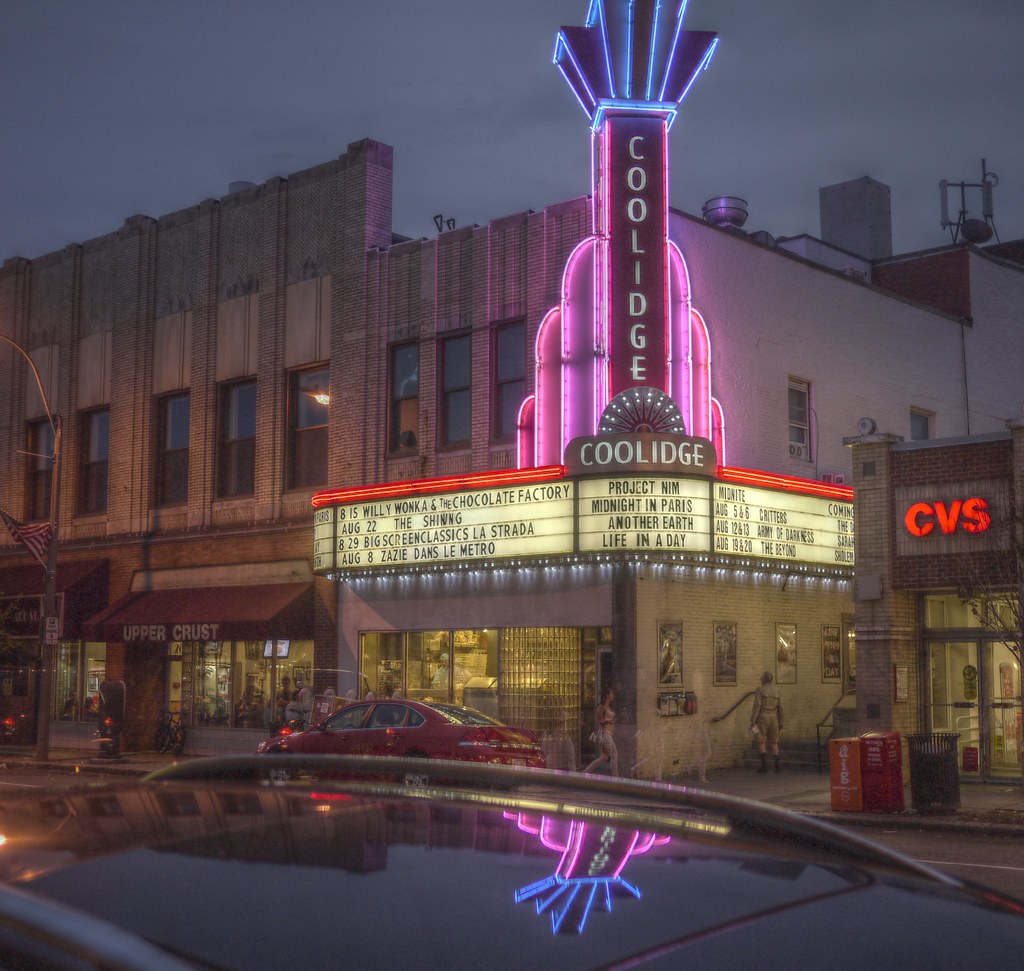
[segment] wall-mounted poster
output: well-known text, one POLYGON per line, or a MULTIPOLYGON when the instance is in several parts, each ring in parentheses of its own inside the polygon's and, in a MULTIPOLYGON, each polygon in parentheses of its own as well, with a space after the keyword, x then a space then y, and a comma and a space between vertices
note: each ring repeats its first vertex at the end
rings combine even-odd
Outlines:
POLYGON ((714 673, 714 685, 735 685, 737 681, 737 624, 732 622, 714 622, 713 629, 714 673))
POLYGON ((909 701, 910 697, 909 682, 909 666, 903 665, 894 665, 894 679, 895 701, 909 701))
POLYGON ((840 625, 822 625, 822 682, 837 682, 841 681, 840 625))
POLYGON ((680 687, 682 683, 682 623, 678 621, 668 622, 658 621, 658 688, 680 687))
POLYGON ((797 684, 797 641, 795 624, 776 623, 776 682, 780 684, 797 684))

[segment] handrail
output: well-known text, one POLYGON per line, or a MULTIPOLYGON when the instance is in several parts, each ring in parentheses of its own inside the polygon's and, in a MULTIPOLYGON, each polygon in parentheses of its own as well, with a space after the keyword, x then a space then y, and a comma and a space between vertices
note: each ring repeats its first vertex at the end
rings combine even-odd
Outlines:
POLYGON ((834 714, 835 710, 843 700, 848 692, 844 689, 837 700, 832 704, 823 718, 816 724, 817 748, 817 756, 818 774, 822 775, 822 751, 821 732, 827 723, 831 721, 830 727, 834 730, 834 714))
POLYGON ((721 715, 709 719, 711 723, 716 723, 727 717, 741 705, 745 701, 756 693, 756 690, 750 690, 736 701, 728 710, 721 715))
POLYGON ((832 717, 835 709, 843 700, 848 692, 844 689, 837 700, 832 704, 824 716, 817 724, 819 726, 824 726, 827 721, 832 717))

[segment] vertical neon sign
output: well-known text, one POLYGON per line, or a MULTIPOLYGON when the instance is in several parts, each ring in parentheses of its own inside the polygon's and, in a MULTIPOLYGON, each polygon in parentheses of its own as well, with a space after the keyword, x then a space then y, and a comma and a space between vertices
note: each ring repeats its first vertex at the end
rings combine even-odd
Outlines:
POLYGON ((683 98, 712 57, 717 41, 715 33, 682 30, 686 0, 672 4, 658 0, 590 0, 585 26, 560 29, 553 58, 589 119, 593 135, 593 234, 578 245, 566 266, 560 304, 545 317, 543 338, 537 341, 535 406, 521 414, 519 464, 559 464, 569 441, 596 433, 602 414, 612 400, 634 388, 654 389, 671 399, 684 417, 685 433, 710 438, 723 456, 721 408, 710 394, 710 352, 701 320, 692 310, 684 261, 668 237, 668 133, 683 98), (532 457, 524 450, 534 444, 532 457))

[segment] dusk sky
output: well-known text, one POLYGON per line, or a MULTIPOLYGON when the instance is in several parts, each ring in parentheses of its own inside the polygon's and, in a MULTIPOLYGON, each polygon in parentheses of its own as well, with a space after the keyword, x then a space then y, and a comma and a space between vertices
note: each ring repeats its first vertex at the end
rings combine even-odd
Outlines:
MULTIPOLYGON (((586 118, 551 60, 557 28, 585 22, 586 0, 5 0, 0 52, 0 257, 34 257, 117 229, 134 213, 156 217, 226 193, 232 180, 260 182, 333 159, 350 143, 369 136, 395 147, 394 230, 406 236, 433 236, 435 213, 465 226, 588 193, 590 144, 586 118)), ((718 31, 721 42, 709 70, 695 83, 671 132, 671 205, 699 215, 704 200, 732 194, 749 200, 748 231, 766 230, 776 236, 819 233, 818 187, 867 175, 891 186, 895 252, 942 246, 951 238, 940 226, 939 181, 979 183, 983 158, 1000 179, 994 193, 995 227, 1002 241, 1024 237, 1024 126, 1019 95, 1024 77, 1024 2, 1014 0, 690 0, 685 26, 718 31)), ((967 197, 971 215, 980 216, 980 194, 967 197)))

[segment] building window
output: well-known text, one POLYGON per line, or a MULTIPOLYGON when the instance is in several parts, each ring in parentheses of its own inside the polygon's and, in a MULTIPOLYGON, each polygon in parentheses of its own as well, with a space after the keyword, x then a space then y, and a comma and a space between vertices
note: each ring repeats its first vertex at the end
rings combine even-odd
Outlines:
POLYGON ((103 409, 82 414, 81 422, 82 436, 81 493, 81 511, 87 514, 104 512, 107 507, 108 464, 109 452, 109 410, 103 409))
POLYGON ((222 387, 219 400, 217 474, 217 494, 220 499, 254 494, 256 414, 256 381, 248 381, 222 387))
POLYGON ((164 397, 158 400, 157 460, 156 502, 161 506, 186 503, 188 495, 190 395, 186 393, 164 397))
POLYGON ((495 333, 494 360, 494 417, 493 434, 496 439, 508 439, 515 435, 519 411, 526 394, 526 331, 524 321, 498 327, 495 333))
POLYGON ((393 451, 416 448, 417 442, 419 379, 419 349, 417 344, 403 344, 392 347, 390 365, 390 422, 389 449, 393 451))
POLYGON ((28 430, 28 441, 26 450, 28 457, 27 507, 26 513, 29 520, 40 520, 49 519, 52 459, 54 445, 53 430, 48 418, 30 424, 28 430))
POLYGON ((929 440, 932 436, 932 428, 933 414, 912 409, 910 415, 911 440, 918 441, 929 440))
POLYGON ((441 442, 445 445, 465 444, 469 442, 471 434, 471 337, 467 334, 445 339, 441 346, 442 373, 441 378, 442 395, 441 410, 442 419, 441 442))
POLYGON ((327 484, 328 429, 329 407, 329 370, 323 369, 298 371, 291 375, 290 395, 289 488, 303 488, 327 484))
POLYGON ((800 380, 790 379, 788 393, 789 451, 791 457, 807 461, 812 461, 811 449, 810 420, 811 412, 808 383, 800 380))

